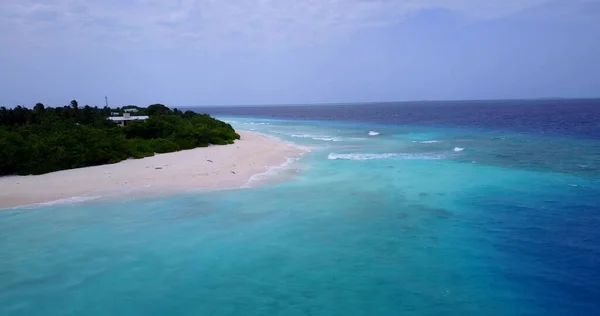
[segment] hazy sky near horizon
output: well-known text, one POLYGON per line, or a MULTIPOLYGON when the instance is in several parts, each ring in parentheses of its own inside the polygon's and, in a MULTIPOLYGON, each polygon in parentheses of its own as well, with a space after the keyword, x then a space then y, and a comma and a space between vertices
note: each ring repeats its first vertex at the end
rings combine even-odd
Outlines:
POLYGON ((232 0, 109 0, 101 1, 67 0, 0 0, 0 86, 0 105, 32 104, 63 105, 76 98, 80 104, 103 105, 105 94, 112 105, 163 103, 172 106, 424 100, 560 97, 600 97, 600 0, 232 0))

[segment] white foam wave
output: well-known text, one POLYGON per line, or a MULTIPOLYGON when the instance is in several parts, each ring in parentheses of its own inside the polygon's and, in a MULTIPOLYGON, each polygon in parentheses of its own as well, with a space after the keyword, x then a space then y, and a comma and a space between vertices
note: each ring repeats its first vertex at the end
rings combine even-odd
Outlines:
POLYGON ((316 136, 309 134, 291 134, 290 136, 297 138, 311 138, 316 137, 316 136))
POLYGON ((437 160, 446 158, 446 156, 442 154, 423 154, 401 153, 393 153, 371 154, 358 153, 344 154, 331 153, 327 156, 329 160, 363 160, 386 159, 392 158, 405 159, 428 160, 437 160))
POLYGON ((375 136, 380 135, 380 133, 375 131, 369 131, 368 135, 371 136, 375 136))
POLYGON ((270 125, 270 123, 264 122, 247 122, 242 124, 246 125, 270 125))
POLYGON ((46 207, 58 205, 65 205, 82 203, 102 198, 99 196, 93 196, 85 195, 83 196, 78 196, 60 199, 32 204, 14 207, 20 209, 24 209, 40 207, 46 207))
MULTIPOLYGON (((432 143, 436 143, 440 142, 437 140, 427 140, 425 141, 418 141, 418 144, 419 143, 426 144, 432 143)), ((417 142, 417 141, 413 141, 413 142, 417 142)))
POLYGON ((266 171, 254 175, 250 177, 246 184, 241 187, 250 188, 252 183, 263 181, 286 170, 290 169, 292 164, 298 161, 301 157, 291 158, 288 157, 284 163, 278 166, 272 166, 268 167, 266 171))
POLYGON ((293 134, 289 135, 289 136, 297 138, 310 138, 314 140, 328 141, 332 141, 336 142, 343 141, 341 138, 329 136, 316 135, 308 134, 293 134))
POLYGON ((458 147, 454 147, 453 151, 456 152, 460 152, 464 150, 465 148, 458 147))
POLYGON ((337 142, 342 141, 341 139, 334 137, 317 137, 313 138, 314 140, 331 141, 337 142))

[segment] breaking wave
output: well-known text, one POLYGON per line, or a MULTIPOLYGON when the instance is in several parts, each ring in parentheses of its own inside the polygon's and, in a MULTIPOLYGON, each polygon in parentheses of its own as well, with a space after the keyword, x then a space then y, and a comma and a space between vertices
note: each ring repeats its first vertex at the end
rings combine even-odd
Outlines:
POLYGON ((428 140, 424 141, 412 141, 416 143, 416 142, 424 144, 434 143, 438 143, 440 141, 436 140, 428 140))
POLYGON ((293 171, 293 164, 298 161, 301 157, 296 157, 292 158, 288 156, 283 164, 275 166, 271 166, 267 167, 266 171, 256 174, 252 175, 245 185, 242 185, 241 188, 247 188, 252 187, 254 183, 265 181, 278 175, 282 175, 286 171, 293 171))
POLYGON ((80 196, 77 196, 48 201, 14 207, 16 209, 28 209, 42 207, 46 207, 60 205, 64 205, 84 203, 102 198, 102 196, 97 196, 84 195, 80 196))
POLYGON ((466 148, 456 147, 452 150, 455 152, 460 152, 464 150, 466 148))
POLYGON ((264 122, 246 122, 242 124, 246 125, 270 125, 270 123, 264 122))
POLYGON ((393 158, 402 159, 430 160, 435 160, 444 159, 448 157, 443 154, 433 154, 399 153, 393 153, 371 154, 357 153, 343 154, 331 153, 327 156, 329 160, 364 160, 387 159, 393 158))
POLYGON ((371 136, 375 136, 380 135, 380 133, 375 131, 369 131, 368 135, 371 136))
POLYGON ((315 135, 307 134, 292 134, 291 137, 300 138, 310 138, 314 140, 328 141, 332 141, 336 142, 343 141, 342 139, 338 137, 326 136, 315 135))

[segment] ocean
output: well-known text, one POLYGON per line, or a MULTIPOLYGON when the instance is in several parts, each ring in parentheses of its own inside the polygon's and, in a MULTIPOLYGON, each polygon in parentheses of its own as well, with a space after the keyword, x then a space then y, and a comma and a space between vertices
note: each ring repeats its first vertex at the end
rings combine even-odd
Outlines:
POLYGON ((0 315, 512 315, 600 315, 600 100, 557 100, 380 103, 331 105, 218 107, 194 109, 230 122, 237 129, 252 130, 312 148, 311 153, 253 180, 251 188, 167 197, 49 205, 0 211, 0 315))

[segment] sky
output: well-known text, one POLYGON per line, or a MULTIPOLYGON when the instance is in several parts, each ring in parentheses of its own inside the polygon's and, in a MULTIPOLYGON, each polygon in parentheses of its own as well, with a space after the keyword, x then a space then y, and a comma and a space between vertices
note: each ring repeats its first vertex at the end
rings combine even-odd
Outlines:
POLYGON ((33 105, 38 102, 53 106, 64 105, 76 98, 80 104, 103 105, 106 95, 111 105, 164 103, 169 106, 329 103, 383 101, 538 98, 563 97, 600 97, 600 0, 174 0, 0 0, 0 106, 33 105))

